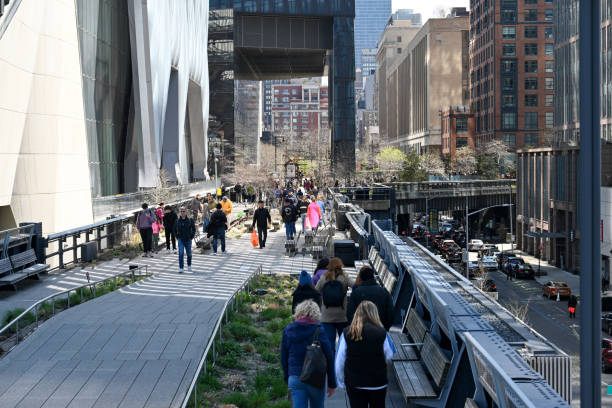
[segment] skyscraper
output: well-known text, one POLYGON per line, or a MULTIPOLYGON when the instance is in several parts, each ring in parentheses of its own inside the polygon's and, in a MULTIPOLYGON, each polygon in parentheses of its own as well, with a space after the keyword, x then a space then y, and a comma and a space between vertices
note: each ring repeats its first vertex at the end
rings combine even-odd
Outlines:
POLYGON ((380 39, 381 35, 384 30, 392 11, 392 0, 355 0, 355 7, 356 15, 354 24, 355 42, 355 56, 356 68, 362 68, 362 49, 376 49, 378 40, 380 39))

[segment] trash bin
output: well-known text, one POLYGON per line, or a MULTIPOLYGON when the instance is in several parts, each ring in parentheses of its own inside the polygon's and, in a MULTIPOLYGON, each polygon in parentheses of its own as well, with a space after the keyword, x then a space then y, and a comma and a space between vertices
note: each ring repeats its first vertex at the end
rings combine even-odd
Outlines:
POLYGON ((359 244, 358 244, 351 240, 338 240, 334 242, 334 256, 341 259, 345 266, 354 266, 359 252, 359 244))

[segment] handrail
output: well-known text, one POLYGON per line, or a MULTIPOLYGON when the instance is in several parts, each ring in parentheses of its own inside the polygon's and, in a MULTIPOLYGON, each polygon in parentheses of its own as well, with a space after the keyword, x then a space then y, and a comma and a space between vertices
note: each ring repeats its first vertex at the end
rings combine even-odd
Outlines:
MULTIPOLYGON (((0 335, 1 335, 14 325, 16 325, 16 345, 19 345, 19 320, 21 319, 34 310, 36 319, 36 327, 38 327, 38 309, 40 305, 50 300, 66 294, 67 300, 67 308, 70 308, 70 293, 79 290, 81 290, 81 299, 83 298, 82 289, 88 287, 92 290, 95 299, 95 285, 104 284, 111 280, 115 280, 115 289, 117 285, 116 281, 118 277, 123 277, 130 275, 133 283, 136 269, 139 272, 137 276, 143 276, 140 265, 136 268, 132 268, 128 271, 98 281, 92 282, 62 291, 54 293, 38 301, 26 309, 19 315, 0 329, 0 335)), ((145 272, 144 275, 148 277, 152 276, 154 273, 149 273, 147 265, 144 265, 145 272)), ((52 316, 55 316, 55 302, 52 302, 52 316)), ((87 272, 88 278, 89 280, 89 275, 87 272)))
POLYGON ((203 369, 206 374, 206 361, 211 348, 213 349, 213 362, 215 357, 215 352, 214 347, 217 334, 219 334, 219 338, 221 341, 222 332, 220 330, 223 319, 228 320, 228 306, 232 303, 232 310, 234 310, 235 306, 236 295, 241 292, 247 287, 249 291, 252 279, 256 276, 261 275, 263 270, 262 265, 259 265, 241 286, 235 290, 231 297, 227 299, 223 307, 223 309, 216 323, 212 333, 204 350, 197 369, 182 404, 182 408, 186 408, 192 393, 194 397, 194 407, 197 408, 197 389, 196 384, 202 370, 203 369))
MULTIPOLYGON (((15 14, 21 3, 21 0, 11 0, 5 6, 4 4, 0 5, 0 18, 4 15, 4 19, 0 23, 0 39, 2 38, 7 28, 15 14), (6 12, 3 11, 6 10, 6 12)), ((0 0, 0 4, 4 2, 4 0, 0 0)))
POLYGON ((111 219, 102 221, 84 226, 48 235, 47 238, 50 241, 55 240, 62 237, 90 231, 96 228, 104 227, 110 224, 126 220, 131 218, 131 216, 121 216, 111 219))

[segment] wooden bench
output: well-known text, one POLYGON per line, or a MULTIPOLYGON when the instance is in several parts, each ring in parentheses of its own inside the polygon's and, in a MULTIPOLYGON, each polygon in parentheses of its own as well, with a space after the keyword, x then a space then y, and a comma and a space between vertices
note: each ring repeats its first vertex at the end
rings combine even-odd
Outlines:
POLYGON ((389 332, 389 336, 390 336, 397 350, 395 354, 392 359, 392 361, 415 361, 419 360, 416 350, 415 346, 405 345, 408 339, 406 335, 402 333, 398 332, 389 332))
POLYGON ((437 398, 439 389, 443 386, 450 368, 450 361, 440 347, 431 333, 427 332, 425 336, 421 353, 421 360, 415 361, 394 361, 393 365, 400 389, 403 395, 407 400, 421 398, 437 398))
POLYGON ((33 249, 30 249, 25 251, 4 259, 0 260, 0 286, 10 285, 13 286, 14 290, 17 290, 16 284, 22 280, 32 277, 40 279, 39 274, 45 272, 50 266, 46 264, 38 264, 37 261, 36 255, 33 249))

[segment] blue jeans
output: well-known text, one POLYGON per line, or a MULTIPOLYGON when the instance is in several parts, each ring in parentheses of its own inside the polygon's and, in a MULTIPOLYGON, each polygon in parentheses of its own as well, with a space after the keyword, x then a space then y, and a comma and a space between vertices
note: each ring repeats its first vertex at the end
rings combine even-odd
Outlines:
POLYGON ((306 214, 302 214, 301 216, 302 222, 302 229, 305 233, 305 226, 306 214))
POLYGON ((288 385, 290 390, 293 404, 293 408, 316 408, 324 408, 325 394, 325 389, 318 389, 300 381, 298 376, 289 376, 288 385))
POLYGON ((335 353, 336 349, 336 335, 340 336, 344 328, 348 326, 348 322, 344 322, 340 323, 322 323, 323 327, 335 353))
POLYGON ((208 219, 204 217, 203 218, 203 233, 206 233, 206 229, 209 223, 210 223, 210 219, 208 219))
POLYGON ((179 268, 182 269, 184 268, 184 250, 186 250, 187 256, 187 265, 191 267, 192 259, 192 241, 190 240, 185 240, 180 239, 178 240, 179 260, 179 268))
POLYGON ((286 236, 287 240, 292 239, 296 234, 295 222, 286 222, 285 224, 286 232, 286 236))
POLYGON ((213 236, 213 242, 212 244, 214 253, 217 253, 218 244, 218 240, 222 241, 221 242, 221 248, 222 252, 225 252, 226 245, 225 234, 225 226, 218 228, 215 232, 213 236))

